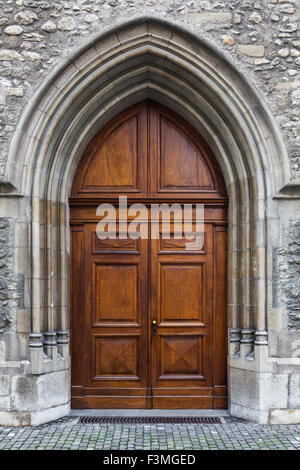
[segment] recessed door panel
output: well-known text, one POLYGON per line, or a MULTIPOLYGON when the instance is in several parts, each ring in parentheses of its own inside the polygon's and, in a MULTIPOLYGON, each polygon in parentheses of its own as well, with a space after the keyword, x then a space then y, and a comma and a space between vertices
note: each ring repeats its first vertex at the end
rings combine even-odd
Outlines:
POLYGON ((119 380, 138 379, 138 337, 128 337, 124 338, 123 336, 107 336, 93 335, 93 340, 92 344, 93 352, 93 380, 112 380, 117 379, 119 380))
POLYGON ((203 264, 193 264, 175 263, 160 263, 159 284, 159 292, 160 298, 159 315, 161 322, 176 321, 180 322, 197 320, 203 322, 205 299, 204 283, 205 285, 203 264))
POLYGON ((139 272, 139 264, 121 264, 117 263, 107 264, 95 263, 93 266, 93 284, 92 299, 95 309, 95 325, 101 321, 122 322, 138 322, 139 272))
POLYGON ((165 379, 180 380, 203 379, 203 342, 201 336, 184 335, 180 336, 164 335, 160 335, 159 339, 160 343, 159 347, 161 356, 160 367, 160 374, 158 377, 158 381, 165 379))
POLYGON ((186 191, 197 190, 206 188, 210 189, 214 188, 213 182, 206 164, 198 148, 189 138, 186 133, 170 120, 161 114, 159 114, 159 120, 158 124, 159 128, 158 164, 159 174, 160 191, 186 191), (182 159, 182 155, 185 155, 185 160, 182 159))
POLYGON ((134 240, 129 238, 123 239, 115 238, 117 239, 110 238, 102 239, 98 239, 96 231, 92 233, 92 246, 93 254, 107 253, 110 252, 122 252, 127 251, 134 252, 138 253, 140 244, 138 240, 134 240))
POLYGON ((195 192, 198 196, 216 198, 226 194, 217 164, 213 155, 206 143, 199 136, 183 119, 167 110, 162 105, 150 106, 149 111, 150 115, 149 124, 150 133, 149 137, 150 145, 149 149, 151 170, 150 192, 152 196, 169 199, 177 198, 184 199, 190 198, 195 192))
POLYGON ((147 103, 141 103, 118 115, 94 137, 88 146, 80 162, 74 179, 71 196, 85 198, 96 197, 109 198, 111 194, 128 193, 132 197, 143 197, 147 195, 147 103))
POLYGON ((94 156, 89 165, 83 181, 83 186, 86 190, 94 188, 110 190, 111 189, 117 190, 124 189, 137 189, 138 185, 138 116, 136 115, 117 126, 112 132, 104 141, 95 152, 94 156), (122 141, 122 147, 120 144, 122 141))

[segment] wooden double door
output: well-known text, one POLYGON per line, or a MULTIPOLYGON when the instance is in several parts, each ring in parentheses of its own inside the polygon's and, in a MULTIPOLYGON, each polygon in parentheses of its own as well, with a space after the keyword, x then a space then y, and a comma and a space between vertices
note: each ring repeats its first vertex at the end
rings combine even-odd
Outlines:
MULTIPOLYGON (((226 371, 226 299, 227 199, 221 174, 214 156, 202 138, 180 117, 162 106, 149 101, 145 101, 121 113, 97 134, 86 149, 75 176, 70 201, 71 223, 71 332, 72 376, 72 408, 225 408, 227 404, 226 371), (175 233, 178 226, 170 210, 170 234, 161 215, 157 221, 159 238, 151 239, 151 204, 169 204, 205 204, 204 243, 198 247, 190 245, 184 235, 181 239, 175 233), (133 209, 127 210, 127 223, 120 223, 119 195, 127 196, 128 209, 133 204, 141 203, 146 206, 139 224, 149 236, 134 238, 128 237, 128 228, 136 219, 133 209), (108 203, 111 211, 107 221, 115 213, 115 238, 100 239, 97 235, 97 224, 108 212, 97 215, 97 206, 108 203)), ((190 223, 194 231, 196 221, 194 208, 190 223)))

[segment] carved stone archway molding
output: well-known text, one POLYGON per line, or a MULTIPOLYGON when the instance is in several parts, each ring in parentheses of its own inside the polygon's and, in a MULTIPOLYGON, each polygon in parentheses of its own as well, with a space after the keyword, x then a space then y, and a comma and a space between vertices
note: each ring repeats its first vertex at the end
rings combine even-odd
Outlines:
POLYGON ((180 114, 202 134, 214 152, 222 169, 229 197, 229 369, 230 411, 233 415, 269 423, 271 409, 283 407, 279 399, 274 400, 266 383, 270 375, 276 378, 277 359, 268 357, 268 314, 272 289, 272 251, 270 231, 277 216, 273 207, 273 197, 289 185, 290 167, 280 132, 264 100, 249 82, 215 46, 176 25, 155 18, 143 17, 119 25, 95 36, 51 72, 25 110, 11 143, 6 178, 13 190, 5 196, 14 197, 20 202, 19 211, 28 215, 16 228, 18 270, 24 277, 28 294, 24 311, 30 318, 28 356, 19 360, 20 371, 15 378, 14 410, 16 422, 37 424, 67 414, 69 409, 69 293, 68 288, 69 256, 68 199, 74 173, 86 145, 105 123, 122 110, 148 97, 160 102, 180 114), (36 399, 21 396, 20 389, 25 380, 36 399), (26 248, 18 241, 26 228, 30 234, 26 248))

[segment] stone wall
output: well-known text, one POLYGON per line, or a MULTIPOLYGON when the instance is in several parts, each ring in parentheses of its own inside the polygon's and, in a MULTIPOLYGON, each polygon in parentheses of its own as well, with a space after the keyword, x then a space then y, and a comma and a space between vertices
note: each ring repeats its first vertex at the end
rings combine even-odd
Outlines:
MULTIPOLYGON (((300 6, 296 1, 282 0, 198 0, 188 2, 167 0, 138 1, 132 0, 80 0, 76 1, 0 0, 0 318, 0 395, 1 399, 0 422, 24 424, 43 422, 67 414, 69 407, 68 344, 60 338, 67 337, 68 319, 67 302, 62 304, 61 324, 52 324, 52 304, 47 304, 52 277, 51 263, 47 263, 44 249, 50 247, 51 261, 59 248, 63 253, 59 263, 67 269, 57 275, 67 277, 68 253, 64 251, 64 234, 70 228, 64 215, 60 217, 59 240, 55 231, 58 220, 53 209, 46 213, 45 196, 45 181, 53 171, 66 171, 59 153, 55 153, 55 163, 42 179, 34 178, 36 194, 40 186, 40 201, 34 201, 31 190, 23 197, 7 178, 6 167, 9 145, 22 115, 27 104, 36 103, 32 99, 35 92, 50 76, 51 71, 82 46, 103 31, 134 17, 149 16, 165 19, 186 29, 214 44, 221 53, 221 61, 212 62, 217 71, 212 95, 211 115, 207 119, 212 121, 217 130, 214 141, 225 139, 219 116, 225 115, 226 129, 238 136, 237 145, 227 146, 232 152, 232 173, 238 180, 229 180, 228 188, 235 195, 236 184, 241 188, 238 205, 231 196, 233 224, 229 227, 231 258, 243 251, 237 247, 241 239, 245 253, 240 274, 234 262, 228 277, 243 283, 242 296, 235 300, 236 318, 247 317, 248 308, 256 303, 258 320, 251 330, 251 322, 241 324, 243 339, 238 351, 240 329, 236 328, 236 341, 229 352, 231 412, 237 416, 268 422, 273 411, 286 411, 289 420, 290 409, 297 408, 296 421, 300 422, 299 373, 300 357, 299 328, 300 261, 299 257, 300 183, 300 128, 299 123, 300 81, 299 76, 300 54, 299 24, 300 6), (285 160, 284 150, 275 127, 268 127, 264 118, 255 120, 262 125, 255 127, 250 117, 245 139, 246 117, 269 109, 275 117, 283 136, 289 159, 285 160), (238 96, 237 113, 230 117, 226 107, 217 108, 218 96, 225 88, 227 101, 238 96), (289 161, 291 175, 288 190, 272 187, 273 175, 285 172, 289 161), (60 336, 56 346, 43 349, 42 336, 50 324, 52 337, 60 336), (223 55, 246 77, 241 93, 239 74, 229 73, 223 55), (268 186, 266 195, 252 183, 257 176, 260 188, 268 186), (275 158, 255 160, 256 155, 272 154, 275 158), (252 100, 251 81, 258 91, 257 99, 252 100), (236 88, 226 87, 230 79, 236 88), (253 351, 254 332, 256 336, 255 355, 253 351), (258 223, 248 223, 251 215, 258 223), (220 79, 221 75, 227 78, 223 83, 220 79), (28 349, 29 335, 32 343, 28 349), (263 100, 268 106, 260 106, 263 100)), ((25 175, 40 175, 47 164, 48 153, 37 145, 38 137, 48 135, 48 126, 42 127, 42 134, 34 134, 37 121, 47 121, 48 114, 61 125, 67 137, 65 147, 74 147, 74 128, 58 120, 74 114, 72 106, 63 114, 64 106, 50 108, 51 98, 48 104, 43 101, 36 116, 21 133, 32 145, 25 149, 12 145, 13 151, 45 155, 38 162, 24 169, 25 175)), ((68 101, 63 92, 76 74, 90 74, 88 58, 78 57, 60 81, 49 84, 49 95, 63 96, 62 102, 68 101)), ((182 33, 180 55, 185 48, 189 60, 194 44, 182 33)), ((122 47, 122 38, 131 32, 118 30, 112 41, 115 48, 122 47)), ((170 27, 161 41, 164 46, 171 34, 175 44, 180 34, 170 27)), ((53 147, 59 142, 60 126, 51 123, 53 147)), ((185 59, 183 87, 192 61, 185 59)), ((78 87, 76 99, 82 108, 85 98, 78 87)), ((93 59, 98 60, 102 50, 91 46, 93 59)), ((15 173, 19 171, 17 155, 10 163, 15 173)), ((169 90, 173 86, 168 78, 162 77, 163 86, 169 90)), ((116 68, 110 76, 110 86, 119 75, 116 68)), ((236 297, 238 282, 232 283, 232 291, 236 297)), ((95 105, 98 110, 102 94, 102 88, 95 105)), ((65 278, 59 284, 67 292, 65 278)), ((72 179, 67 172, 63 176, 69 183, 72 179)), ((203 84, 197 94, 205 96, 203 84)), ((82 111, 78 126, 86 117, 82 111)), ((206 67, 207 76, 212 77, 211 69, 206 67)), ((176 83, 175 96, 181 95, 176 83)), ((103 98, 103 109, 109 108, 103 98)))
POLYGON ((286 325, 287 329, 296 330, 300 330, 300 245, 300 221, 291 221, 286 229, 286 236, 285 238, 287 241, 285 246, 277 249, 275 253, 275 264, 274 269, 276 273, 275 279, 277 284, 274 290, 275 303, 277 304, 280 300, 285 303, 287 312, 286 325))
MULTIPOLYGON (((50 2, 37 0, 0 0, 0 181, 6 181, 5 171, 9 144, 23 109, 50 71, 74 50, 90 38, 91 34, 100 32, 111 25, 145 14, 168 19, 193 31, 197 34, 213 42, 252 82, 266 101, 278 122, 284 138, 289 157, 292 180, 296 182, 300 180, 300 43, 299 30, 300 8, 299 1, 291 0, 192 0, 187 2, 168 0, 152 0, 148 1, 128 0, 87 0, 50 2)), ((283 292, 282 305, 290 311, 294 302, 292 290, 287 287, 287 281, 279 276, 278 280, 283 292)), ((289 320, 289 328, 295 328, 298 324, 298 320, 289 320)), ((290 256, 292 264, 293 255, 288 251, 284 256, 287 263, 290 256)), ((3 185, 1 192, 12 189, 3 185)))
POLYGON ((11 248, 11 226, 7 218, 2 218, 0 221, 0 242, 1 246, 0 251, 0 333, 3 333, 7 327, 11 325, 12 321, 11 314, 13 298, 16 287, 15 282, 13 282, 13 270, 11 266, 12 255, 11 248))
POLYGON ((73 50, 89 38, 92 33, 98 33, 105 28, 137 15, 146 14, 167 19, 191 29, 198 34, 214 42, 234 63, 241 70, 249 76, 271 108, 283 132, 290 157, 290 164, 294 179, 300 178, 300 159, 299 155, 300 135, 299 115, 300 92, 300 80, 299 76, 300 56, 299 20, 300 16, 299 0, 191 0, 186 2, 181 0, 79 0, 75 1, 59 0, 55 2, 41 0, 0 0, 0 176, 4 176, 8 145, 23 108, 50 70, 73 50))

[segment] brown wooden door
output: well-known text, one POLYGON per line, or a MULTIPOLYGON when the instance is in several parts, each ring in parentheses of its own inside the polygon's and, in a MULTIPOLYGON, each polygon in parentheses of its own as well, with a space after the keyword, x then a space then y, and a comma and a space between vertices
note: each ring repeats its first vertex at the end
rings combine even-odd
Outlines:
POLYGON ((86 317, 85 328, 85 350, 89 352, 86 356, 85 363, 86 408, 106 407, 124 408, 122 407, 142 408, 147 407, 147 398, 149 394, 147 387, 148 382, 147 351, 147 291, 148 251, 147 240, 109 240, 99 240, 96 235, 94 224, 85 224, 85 313, 86 317))
POLYGON ((152 240, 151 299, 151 317, 157 321, 157 332, 152 337, 152 384, 153 406, 160 408, 213 408, 212 396, 213 322, 213 224, 205 224, 205 246, 198 252, 185 250, 182 240, 152 240))
POLYGON ((203 139, 180 117, 156 103, 146 101, 130 108, 113 119, 89 144, 75 175, 70 203, 71 213, 71 292, 72 408, 226 408, 226 294, 227 200, 221 173, 214 157, 203 139), (159 239, 134 239, 123 237, 117 223, 117 238, 101 240, 97 237, 96 228, 100 218, 96 216, 97 206, 103 202, 110 203, 118 215, 118 195, 128 196, 128 204, 140 202, 147 206, 150 217, 151 203, 203 203, 205 207, 205 224, 204 243, 201 249, 186 249, 186 240, 174 237, 172 216, 170 238, 163 238, 163 223, 159 223, 159 239))

